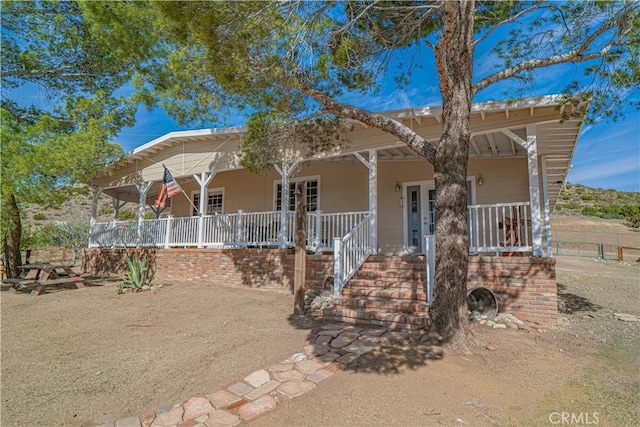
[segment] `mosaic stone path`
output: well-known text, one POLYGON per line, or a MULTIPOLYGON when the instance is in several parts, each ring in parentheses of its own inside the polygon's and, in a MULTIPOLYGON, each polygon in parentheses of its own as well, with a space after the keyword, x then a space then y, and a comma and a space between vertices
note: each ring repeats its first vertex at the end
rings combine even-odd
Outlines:
POLYGON ((138 417, 127 417, 97 427, 213 427, 234 426, 258 417, 277 408, 279 399, 286 398, 293 399, 309 392, 362 355, 379 348, 385 342, 402 342, 409 338, 409 333, 371 327, 364 327, 329 324, 320 328, 314 339, 305 346, 304 351, 294 354, 286 360, 249 374, 242 380, 234 381, 221 387, 221 389, 211 394, 193 397, 183 403, 157 409, 138 417))

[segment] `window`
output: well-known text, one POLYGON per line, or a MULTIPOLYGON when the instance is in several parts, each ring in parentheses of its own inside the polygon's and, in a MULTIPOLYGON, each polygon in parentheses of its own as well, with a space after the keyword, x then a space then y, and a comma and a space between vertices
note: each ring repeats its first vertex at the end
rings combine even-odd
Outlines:
MULTIPOLYGON (((306 195, 307 211, 311 212, 316 211, 319 207, 319 179, 315 178, 314 179, 304 178, 291 180, 289 183, 289 205, 288 207, 289 211, 295 211, 295 189, 298 183, 303 182, 307 183, 306 195)), ((276 182, 275 199, 275 208, 278 212, 281 210, 282 196, 282 182, 276 182)))
MULTIPOLYGON (((214 189, 208 191, 207 196, 207 201, 204 215, 223 214, 223 201, 224 197, 222 189, 214 189)), ((192 194, 192 199, 193 203, 192 212, 193 216, 197 216, 199 207, 200 199, 200 192, 196 192, 192 194)))

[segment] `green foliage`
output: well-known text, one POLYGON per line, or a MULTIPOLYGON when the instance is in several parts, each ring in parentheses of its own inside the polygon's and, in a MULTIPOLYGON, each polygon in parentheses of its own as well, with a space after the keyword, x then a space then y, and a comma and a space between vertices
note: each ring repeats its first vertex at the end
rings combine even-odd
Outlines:
POLYGON ((303 120, 290 120, 284 115, 277 115, 266 113, 257 113, 252 116, 247 125, 247 132, 242 141, 242 151, 241 164, 253 172, 261 173, 275 163, 280 163, 287 154, 296 156, 299 151, 304 151, 306 157, 325 152, 347 143, 348 129, 343 121, 335 117, 319 117, 303 120))
POLYGON ((132 220, 137 218, 137 213, 134 211, 130 209, 123 209, 118 212, 118 220, 121 221, 132 220))
POLYGON ((588 216, 592 216, 609 219, 626 219, 630 226, 634 223, 634 207, 640 206, 640 193, 634 192, 621 192, 609 189, 606 190, 595 188, 586 187, 579 184, 567 184, 562 190, 556 206, 556 212, 576 213, 588 216))
POLYGON ((20 244, 22 248, 27 249, 35 249, 41 246, 40 239, 39 230, 36 230, 27 223, 22 229, 21 238, 20 244))
POLYGON ((640 228, 640 203, 635 205, 626 205, 621 207, 621 212, 629 226, 633 228, 640 228))
POLYGON ((33 218, 34 220, 39 221, 46 220, 47 218, 45 214, 39 212, 35 214, 34 213, 33 218))
MULTIPOLYGON (((121 147, 109 142, 123 126, 132 126, 137 106, 115 92, 130 80, 140 58, 130 46, 125 47, 114 38, 115 33, 99 27, 88 12, 87 3, 72 1, 49 1, 35 2, 7 1, 2 4, 2 41, 1 72, 3 95, 0 107, 0 137, 2 153, 0 165, 2 207, 5 214, 11 208, 10 215, 2 215, 0 226, 4 250, 19 255, 18 243, 20 232, 19 211, 26 202, 47 206, 57 206, 69 197, 85 191, 79 184, 86 184, 97 170, 121 157, 121 147), (16 199, 17 215, 12 204, 6 202, 16 199), (38 96, 24 96, 34 91, 38 96)), ((116 11, 128 6, 112 3, 109 7, 116 11)), ((140 48, 146 47, 143 37, 134 44, 140 48)), ((19 262, 19 256, 11 255, 11 265, 19 262)))
POLYGON ((89 216, 87 212, 80 211, 72 215, 70 214, 64 216, 60 221, 55 221, 45 225, 35 230, 28 226, 24 226, 21 242, 21 246, 25 248, 32 249, 51 246, 72 249, 74 253, 74 257, 73 262, 76 262, 79 251, 88 245, 89 225, 89 216))
POLYGON ((157 266, 152 268, 146 256, 141 259, 126 257, 126 261, 129 269, 121 284, 118 288, 118 293, 122 293, 123 289, 127 288, 136 291, 140 290, 144 286, 150 286, 155 278, 157 271, 157 266))

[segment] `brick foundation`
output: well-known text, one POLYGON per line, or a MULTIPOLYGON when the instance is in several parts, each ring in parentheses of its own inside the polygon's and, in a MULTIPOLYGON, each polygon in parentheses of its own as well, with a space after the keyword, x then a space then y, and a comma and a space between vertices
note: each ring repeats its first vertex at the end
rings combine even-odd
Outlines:
MULTIPOLYGON (((145 255, 158 267, 157 281, 161 282, 196 281, 213 285, 238 286, 293 291, 294 254, 292 250, 266 249, 173 249, 88 249, 82 263, 84 271, 99 276, 122 274, 126 269, 125 256, 138 254, 145 255)), ((488 257, 470 256, 468 271, 468 290, 480 285, 492 289, 499 301, 499 311, 511 313, 523 320, 536 321, 542 324, 556 324, 558 319, 555 258, 517 257, 488 257)), ((321 291, 326 279, 333 274, 333 255, 307 255, 306 288, 315 292, 321 291)))
MULTIPOLYGON (((98 276, 106 276, 110 274, 123 274, 128 269, 125 260, 126 256, 147 256, 154 266, 158 266, 157 281, 161 283, 167 283, 179 281, 197 281, 213 285, 239 286, 293 291, 294 262, 295 256, 293 250, 265 249, 199 249, 195 248, 181 249, 177 248, 167 249, 135 249, 88 249, 83 261, 83 270, 90 274, 98 276)), ((333 255, 307 255, 306 264, 306 289, 317 292, 321 291, 326 279, 333 275, 333 255)))
POLYGON ((524 257, 490 257, 470 256, 469 260, 468 273, 468 290, 482 285, 492 290, 498 299, 499 311, 511 313, 522 320, 535 321, 545 324, 556 324, 558 320, 557 299, 557 289, 554 258, 524 257))

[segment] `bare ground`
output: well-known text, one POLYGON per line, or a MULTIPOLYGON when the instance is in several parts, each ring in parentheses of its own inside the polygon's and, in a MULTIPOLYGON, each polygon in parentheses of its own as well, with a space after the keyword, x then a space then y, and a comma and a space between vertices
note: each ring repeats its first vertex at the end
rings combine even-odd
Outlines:
MULTIPOLYGON (((291 320, 293 297, 287 294, 177 282, 152 292, 117 296, 114 281, 102 281, 84 290, 62 289, 36 297, 23 293, 1 292, 1 424, 6 426, 95 425, 216 391, 222 385, 284 359, 302 348, 316 322, 291 320)), ((530 332, 495 329, 478 326, 473 330, 484 345, 476 348, 471 356, 462 356, 446 348, 436 348, 415 342, 397 344, 368 355, 293 402, 283 397, 277 410, 253 422, 257 425, 550 425, 555 411, 598 415, 599 425, 634 425, 640 415, 640 325, 616 320, 613 314, 620 311, 640 315, 640 269, 637 263, 558 258, 558 284, 566 309, 559 326, 530 332), (486 350, 486 344, 494 345, 495 351, 486 350)))

